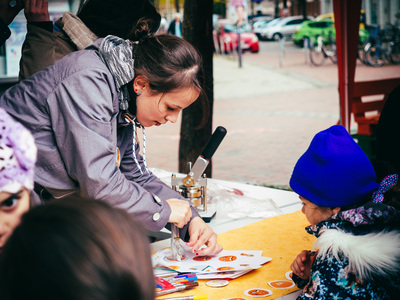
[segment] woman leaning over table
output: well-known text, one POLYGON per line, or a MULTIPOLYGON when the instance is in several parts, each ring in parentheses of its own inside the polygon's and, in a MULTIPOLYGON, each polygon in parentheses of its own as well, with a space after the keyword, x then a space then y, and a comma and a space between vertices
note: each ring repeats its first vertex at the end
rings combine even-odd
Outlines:
POLYGON ((220 252, 222 248, 217 242, 217 236, 183 197, 166 185, 148 170, 145 158, 145 127, 159 126, 168 122, 176 122, 180 112, 198 98, 206 100, 200 84, 203 78, 201 59, 196 50, 186 41, 171 35, 160 35, 150 36, 146 20, 140 20, 136 28, 136 38, 131 41, 112 36, 97 40, 94 44, 86 49, 72 53, 6 91, 0 99, 0 105, 33 132, 38 148, 38 160, 36 169, 34 202, 38 203, 76 193, 82 196, 106 201, 131 213, 150 230, 158 231, 169 223, 175 223, 180 229, 180 236, 187 241, 192 250, 200 255, 212 255, 220 252), (140 127, 143 131, 143 158, 139 153, 140 147, 135 134, 140 127), (208 247, 199 250, 204 243, 208 247))

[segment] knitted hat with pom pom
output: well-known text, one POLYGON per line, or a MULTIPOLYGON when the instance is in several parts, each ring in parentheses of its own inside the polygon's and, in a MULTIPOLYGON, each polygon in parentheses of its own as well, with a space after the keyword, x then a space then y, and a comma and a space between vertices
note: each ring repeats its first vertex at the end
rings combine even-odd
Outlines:
POLYGON ((34 167, 36 162, 37 150, 32 134, 22 125, 16 121, 2 109, 0 107, 0 192, 16 193, 23 187, 32 190, 34 182, 34 167))

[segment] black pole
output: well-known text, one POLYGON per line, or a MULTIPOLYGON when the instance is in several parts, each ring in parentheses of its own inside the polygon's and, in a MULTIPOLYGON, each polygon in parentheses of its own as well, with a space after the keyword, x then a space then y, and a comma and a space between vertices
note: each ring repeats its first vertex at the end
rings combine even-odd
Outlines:
POLYGON ((279 10, 279 0, 275 0, 275 3, 274 16, 276 18, 280 17, 279 10))
POLYGON ((241 32, 240 28, 237 29, 238 37, 238 47, 237 51, 238 51, 239 68, 243 67, 242 66, 242 58, 241 41, 241 35, 240 30, 241 32))

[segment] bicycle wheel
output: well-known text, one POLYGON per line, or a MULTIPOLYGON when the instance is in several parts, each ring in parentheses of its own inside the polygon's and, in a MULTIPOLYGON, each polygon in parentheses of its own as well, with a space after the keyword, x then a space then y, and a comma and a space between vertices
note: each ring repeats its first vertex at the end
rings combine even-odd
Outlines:
POLYGON ((370 46, 371 45, 367 43, 367 44, 359 46, 357 56, 358 58, 363 64, 368 65, 369 65, 366 59, 366 51, 370 46))
POLYGON ((320 66, 323 65, 324 62, 326 57, 324 51, 322 47, 318 45, 312 45, 309 54, 311 63, 316 66, 320 66))
POLYGON ((378 46, 372 46, 366 51, 365 56, 366 54, 366 60, 370 66, 376 67, 380 67, 384 65, 386 62, 386 57, 382 48, 378 46))
POLYGON ((332 44, 331 46, 330 44, 328 48, 327 46, 326 55, 329 57, 333 64, 336 64, 337 62, 336 48, 336 44, 332 44))
POLYGON ((395 42, 391 48, 391 51, 389 57, 390 62, 394 64, 399 64, 400 62, 400 42, 395 42))
POLYGON ((331 60, 333 64, 337 64, 337 57, 336 52, 329 56, 329 57, 331 60))

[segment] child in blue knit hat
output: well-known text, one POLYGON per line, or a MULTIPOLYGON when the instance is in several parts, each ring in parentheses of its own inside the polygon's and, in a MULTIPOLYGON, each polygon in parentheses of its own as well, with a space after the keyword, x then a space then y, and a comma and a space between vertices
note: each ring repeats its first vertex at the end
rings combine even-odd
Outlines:
POLYGON ((400 290, 399 276, 400 272, 400 205, 398 175, 394 174, 383 179, 381 185, 376 183, 376 177, 372 164, 364 152, 355 142, 343 126, 336 125, 316 134, 307 150, 296 163, 290 181, 290 186, 298 195, 303 204, 302 211, 311 225, 306 228, 307 232, 316 236, 315 251, 302 251, 292 263, 293 279, 298 287, 303 288, 303 293, 296 299, 392 299, 400 290))

